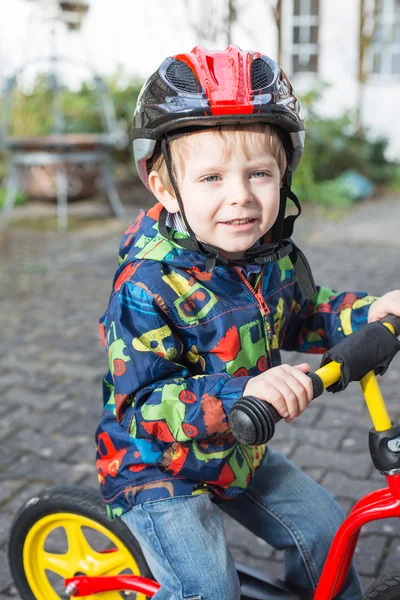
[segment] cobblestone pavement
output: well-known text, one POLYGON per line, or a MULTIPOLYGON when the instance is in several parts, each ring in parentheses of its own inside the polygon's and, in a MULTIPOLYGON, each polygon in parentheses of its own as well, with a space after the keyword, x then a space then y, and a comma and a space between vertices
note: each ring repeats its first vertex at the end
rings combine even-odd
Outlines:
MULTIPOLYGON (((106 366, 106 359, 98 337, 97 320, 106 306, 117 258, 118 242, 126 224, 106 219, 62 235, 16 225, 0 235, 1 344, 0 349, 0 442, 0 598, 15 597, 7 562, 7 536, 11 519, 20 505, 44 486, 74 482, 97 486, 94 468, 94 432, 102 409, 101 378, 106 366)), ((338 395, 326 394, 290 425, 281 424, 271 445, 280 450, 336 496, 347 512, 361 495, 381 486, 382 478, 372 467, 368 452, 368 432, 370 422, 357 384, 352 384, 346 392, 338 395)), ((371 247, 364 243, 354 247, 325 245, 321 239, 316 244, 306 232, 316 224, 305 216, 300 230, 304 249, 309 257, 317 282, 342 290, 365 290, 378 295, 398 286, 399 248, 388 244, 371 247)), ((400 557, 399 525, 397 519, 370 525, 363 530, 356 556, 356 561, 365 587, 379 574, 398 565, 400 557)), ((250 566, 263 568, 269 573, 281 574, 282 560, 278 552, 227 519, 227 536, 236 559, 250 566)), ((397 358, 381 384, 393 418, 400 418, 397 385, 400 374, 400 363, 397 358)), ((131 220, 138 210, 131 205, 128 212, 131 220)), ((287 354, 284 359, 293 362, 300 357, 287 354)), ((313 367, 318 366, 319 358, 314 356, 310 359, 313 367)))

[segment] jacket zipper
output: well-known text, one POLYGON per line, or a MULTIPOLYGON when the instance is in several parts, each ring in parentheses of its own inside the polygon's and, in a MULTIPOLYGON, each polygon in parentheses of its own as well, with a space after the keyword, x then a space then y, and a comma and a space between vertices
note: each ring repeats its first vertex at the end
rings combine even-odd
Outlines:
POLYGON ((256 299, 260 309, 263 319, 266 332, 267 344, 267 349, 270 362, 270 366, 272 367, 272 347, 273 333, 270 322, 270 318, 271 312, 265 300, 262 295, 261 290, 261 286, 263 274, 262 273, 258 281, 255 289, 252 287, 246 278, 237 267, 233 267, 239 276, 249 290, 256 299))

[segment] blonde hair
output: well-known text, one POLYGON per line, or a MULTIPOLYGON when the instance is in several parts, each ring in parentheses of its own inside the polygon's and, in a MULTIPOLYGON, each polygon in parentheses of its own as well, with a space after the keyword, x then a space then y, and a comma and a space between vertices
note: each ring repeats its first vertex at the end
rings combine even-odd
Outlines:
MULTIPOLYGON (((224 160, 229 159, 233 148, 239 145, 245 157, 249 160, 251 150, 257 149, 258 150, 267 148, 276 161, 282 178, 286 170, 287 162, 285 150, 282 139, 275 129, 268 124, 260 123, 254 123, 251 124, 225 125, 221 127, 211 128, 208 130, 222 138, 225 143, 223 147, 224 152, 223 156, 224 160), (228 132, 233 135, 226 136, 228 132)), ((187 136, 181 136, 170 142, 170 149, 172 160, 172 167, 175 178, 178 179, 178 173, 182 175, 185 170, 185 158, 187 155, 187 136)), ((153 170, 157 172, 162 183, 170 193, 174 194, 168 173, 164 157, 160 149, 155 154, 151 165, 149 171, 153 170)), ((191 136, 196 134, 194 133, 188 135, 191 136)))

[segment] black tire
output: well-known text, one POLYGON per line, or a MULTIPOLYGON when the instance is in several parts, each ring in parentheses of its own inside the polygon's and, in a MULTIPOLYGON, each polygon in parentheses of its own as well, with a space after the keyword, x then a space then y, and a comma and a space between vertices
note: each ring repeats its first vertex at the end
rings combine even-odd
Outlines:
POLYGON ((400 568, 389 573, 381 575, 366 591, 364 595, 364 600, 400 600, 400 568))
MULTIPOLYGON (((78 515, 86 518, 103 527, 121 541, 135 560, 138 566, 140 576, 152 578, 152 575, 137 541, 121 519, 110 520, 106 514, 100 493, 93 489, 75 485, 67 485, 43 490, 39 495, 29 500, 19 511, 15 517, 11 527, 8 548, 8 554, 10 570, 16 587, 22 600, 38 600, 31 588, 26 575, 23 555, 23 551, 26 538, 32 527, 46 517, 60 513, 69 513, 74 518, 78 515)), ((77 573, 71 573, 71 577, 77 573)), ((59 594, 58 590, 54 593, 59 594)))

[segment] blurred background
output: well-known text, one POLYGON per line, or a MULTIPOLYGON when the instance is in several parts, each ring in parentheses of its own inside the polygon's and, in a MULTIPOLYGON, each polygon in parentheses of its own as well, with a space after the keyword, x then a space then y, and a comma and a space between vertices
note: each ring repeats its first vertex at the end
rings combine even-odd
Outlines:
MULTIPOLYGON (((189 50, 198 43, 214 49, 233 43, 245 49, 256 49, 275 59, 287 73, 304 104, 307 129, 305 155, 295 179, 295 190, 304 202, 344 209, 356 201, 400 190, 400 128, 397 118, 400 101, 400 0, 256 0, 249 2, 242 0, 154 0, 150 3, 128 0, 14 0, 4 4, 0 26, 0 77, 2 124, 0 143, 0 207, 5 204, 7 184, 10 188, 8 204, 21 205, 38 201, 55 200, 57 195, 57 171, 46 136, 57 134, 65 135, 62 150, 71 154, 66 175, 68 200, 90 198, 98 189, 100 149, 112 163, 113 180, 105 190, 115 214, 123 213, 119 201, 129 202, 140 194, 146 199, 146 192, 137 182, 131 157, 130 130, 135 103, 142 83, 167 56, 189 50), (10 165, 17 167, 11 182, 10 165), (93 153, 86 162, 82 152, 93 153)), ((66 227, 66 217, 59 216, 59 226, 66 227)))
MULTIPOLYGON (((304 106, 306 122, 305 151, 293 185, 304 209, 296 224, 294 237, 308 257, 317 283, 339 290, 365 290, 378 296, 398 286, 400 201, 400 0, 137 0, 1 0, 0 5, 0 537, 0 599, 19 598, 8 565, 7 551, 10 523, 20 507, 45 487, 75 483, 97 487, 94 434, 102 411, 102 379, 108 363, 98 334, 98 319, 105 310, 118 260, 118 247, 122 235, 136 217, 140 208, 148 208, 154 201, 136 175, 131 152, 130 133, 133 113, 141 85, 167 56, 189 51, 199 43, 211 49, 225 48, 228 43, 259 51, 276 60, 289 76, 304 106)), ((374 470, 368 452, 368 430, 371 424, 357 383, 340 395, 325 394, 292 423, 280 425, 271 444, 336 496, 347 513, 361 495, 382 486, 382 476, 374 470)), ((400 564, 400 520, 364 526, 355 559, 365 588, 380 574, 400 564)), ((236 524, 226 522, 227 536, 236 561, 277 575, 283 570, 282 555, 236 524)), ((382 387, 393 417, 400 419, 399 394, 400 362, 399 358, 384 377, 382 387)), ((283 362, 300 363, 304 357, 283 355, 283 362)), ((313 369, 317 367, 321 357, 306 355, 313 369)))

